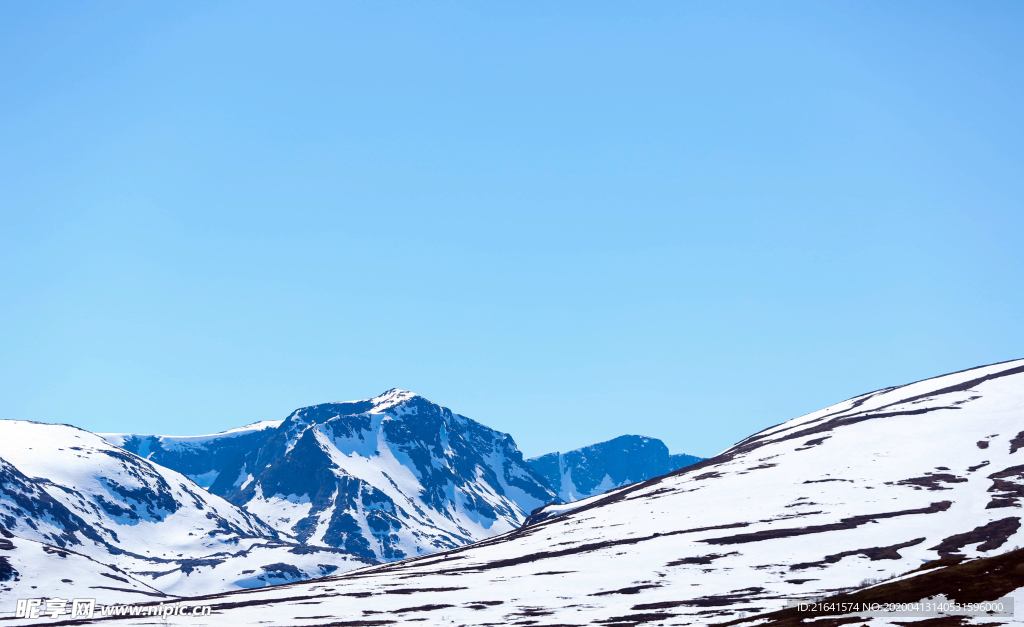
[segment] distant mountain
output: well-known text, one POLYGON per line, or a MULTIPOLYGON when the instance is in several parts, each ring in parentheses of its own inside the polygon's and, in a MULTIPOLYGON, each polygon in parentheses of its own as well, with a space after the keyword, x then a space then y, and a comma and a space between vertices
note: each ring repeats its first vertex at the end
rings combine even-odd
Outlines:
POLYGON ((555 452, 526 460, 531 467, 542 476, 557 494, 561 502, 570 502, 603 493, 611 489, 659 476, 703 460, 699 457, 684 454, 670 455, 667 446, 658 439, 636 435, 625 435, 610 440, 564 453, 555 452))
POLYGON ((519 527, 530 511, 553 501, 571 501, 665 473, 701 459, 686 455, 671 455, 660 440, 630 435, 563 454, 555 453, 524 462, 510 435, 493 430, 409 392, 394 389, 372 399, 322 404, 296 410, 285 420, 256 423, 214 435, 186 436, 102 434, 107 440, 149 460, 181 472, 210 491, 259 516, 281 533, 308 544, 336 548, 368 560, 388 561, 459 546, 519 527))
MULTIPOLYGON (((0 419, 0 534, 14 547, 7 562, 16 574, 0 585, 0 591, 51 572, 57 574, 65 562, 73 571, 88 570, 90 560, 99 563, 95 577, 112 577, 121 583, 107 583, 136 594, 185 593, 259 586, 314 577, 375 562, 324 547, 305 547, 250 513, 199 487, 185 476, 116 447, 95 434, 69 426, 0 419), (124 573, 113 577, 109 568, 124 573)), ((0 579, 5 568, 0 563, 0 579)))
POLYGON ((338 548, 363 559, 387 561, 456 547, 517 528, 531 510, 555 500, 556 496, 524 460, 511 436, 491 429, 409 392, 391 389, 377 398, 317 405, 296 410, 275 429, 252 429, 244 435, 208 437, 183 454, 181 440, 149 439, 161 445, 163 464, 190 463, 189 469, 203 478, 216 476, 208 490, 255 514, 280 531, 308 544, 338 548), (227 446, 240 453, 230 458, 217 449, 227 446), (251 438, 251 448, 237 446, 242 438, 251 438))
MULTIPOLYGON (((114 576, 122 601, 138 595, 197 594, 291 582, 457 547, 517 529, 532 511, 561 499, 548 483, 557 483, 566 500, 667 472, 675 461, 657 439, 628 436, 554 457, 559 474, 547 479, 523 459, 512 438, 409 392, 392 390, 372 399, 317 405, 296 410, 285 420, 256 423, 214 435, 178 436, 127 434, 93 434, 71 426, 0 420, 0 575, 0 592, 25 592, 48 574, 64 570, 78 575, 62 578, 95 586, 114 576)), ((73 588, 79 584, 64 582, 59 588, 73 588)))
POLYGON ((187 436, 146 435, 105 433, 100 435, 111 443, 146 459, 186 475, 201 487, 208 488, 217 478, 220 472, 237 457, 260 448, 281 424, 283 420, 258 422, 212 435, 187 436))
POLYGON ((631 435, 561 454, 554 453, 524 462, 510 435, 493 430, 409 392, 394 389, 372 399, 324 404, 298 409, 283 421, 266 421, 208 436, 180 436, 103 434, 109 442, 186 475, 204 487, 255 514, 281 532, 308 544, 337 548, 369 560, 388 561, 463 545, 519 526, 531 510, 554 501, 572 501, 666 473, 701 459, 687 455, 671 455, 661 440, 631 435))
MULTIPOLYGON (((309 625, 308 616, 320 617, 322 625, 353 619, 376 625, 506 624, 536 622, 548 625, 758 625, 914 624, 915 618, 834 616, 821 621, 811 612, 780 612, 788 601, 862 590, 839 598, 912 603, 943 594, 962 602, 990 601, 1007 594, 1024 603, 1024 557, 1014 549, 1024 544, 1024 359, 870 392, 753 434, 716 457, 655 478, 566 505, 544 507, 533 524, 469 546, 276 589, 241 591, 206 598, 224 624, 273 626, 309 625)), ((921 625, 1018 624, 1021 618, 989 616, 965 620, 949 616, 922 621, 921 625)), ((133 618, 126 625, 145 624, 133 618)))

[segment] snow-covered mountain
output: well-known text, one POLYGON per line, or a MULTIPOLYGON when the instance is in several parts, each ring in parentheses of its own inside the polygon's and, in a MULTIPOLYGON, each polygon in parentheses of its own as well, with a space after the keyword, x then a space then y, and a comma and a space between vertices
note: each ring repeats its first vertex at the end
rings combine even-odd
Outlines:
MULTIPOLYGON (((866 394, 754 434, 716 457, 654 479, 538 513, 533 524, 469 546, 288 586, 232 593, 208 598, 220 620, 235 625, 354 624, 447 624, 676 625, 718 623, 783 608, 786 600, 826 595, 918 569, 927 560, 959 556, 969 559, 1000 554, 1021 545, 1021 503, 1024 487, 1024 360, 978 368, 866 394)), ((978 594, 1003 595, 1008 581, 1015 599, 1024 601, 1024 581, 1019 575, 978 594)), ((986 576, 983 568, 971 576, 986 576)))
POLYGON ((285 420, 261 422, 217 434, 201 436, 172 436, 129 434, 102 434, 109 442, 186 475, 209 490, 260 516, 281 532, 313 545, 335 547, 368 559, 388 561, 457 546, 502 533, 520 525, 530 511, 554 500, 573 500, 662 474, 700 458, 669 454, 663 443, 652 438, 631 435, 563 454, 550 454, 524 463, 511 438, 409 392, 394 390, 367 400, 322 404, 297 410, 285 420), (551 486, 562 489, 557 496, 551 486))
MULTIPOLYGON (((554 494, 522 458, 512 438, 407 392, 394 389, 374 399, 301 408, 282 421, 257 423, 211 436, 95 435, 70 426, 0 420, 0 522, 17 547, 50 546, 69 559, 92 560, 122 570, 130 580, 159 593, 204 593, 290 582, 461 545, 517 528, 532 510, 555 500, 554 494)), ((54 560, 32 563, 12 553, 0 566, 0 577, 23 584, 52 578, 54 560)))
POLYGON ((261 446, 231 460, 209 489, 255 514, 279 530, 309 544, 333 547, 372 560, 391 560, 452 548, 517 528, 532 510, 556 499, 543 480, 524 461, 511 436, 492 429, 407 391, 392 390, 372 399, 316 405, 294 411, 261 446))
POLYGON ((704 458, 683 454, 670 455, 668 447, 659 439, 636 435, 625 435, 613 439, 564 453, 556 452, 528 459, 528 463, 539 473, 556 492, 561 501, 570 502, 604 493, 610 489, 650 479, 698 462, 704 458))
POLYGON ((0 421, 0 532, 14 548, 0 548, 0 557, 8 557, 3 551, 14 551, 7 562, 18 574, 1 585, 50 583, 67 568, 88 570, 90 562, 102 574, 101 564, 122 572, 123 584, 116 587, 177 594, 265 585, 279 581, 296 580, 366 565, 371 562, 336 550, 306 547, 278 532, 253 515, 204 490, 184 476, 114 446, 95 434, 71 426, 7 420, 0 421), (50 556, 40 562, 25 555, 50 556))

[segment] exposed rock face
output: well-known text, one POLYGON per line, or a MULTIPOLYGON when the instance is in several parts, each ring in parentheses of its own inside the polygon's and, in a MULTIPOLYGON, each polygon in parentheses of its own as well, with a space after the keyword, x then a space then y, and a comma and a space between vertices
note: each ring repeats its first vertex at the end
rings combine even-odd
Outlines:
POLYGON ((653 478, 698 462, 704 458, 684 454, 670 455, 667 447, 658 439, 635 435, 626 435, 565 453, 554 452, 527 460, 534 470, 541 474, 563 502, 569 502, 603 493, 611 489, 653 478))

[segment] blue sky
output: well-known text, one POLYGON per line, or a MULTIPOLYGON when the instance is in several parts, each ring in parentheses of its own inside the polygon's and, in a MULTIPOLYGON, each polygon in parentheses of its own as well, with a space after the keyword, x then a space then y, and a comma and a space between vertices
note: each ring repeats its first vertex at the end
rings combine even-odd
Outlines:
POLYGON ((69 423, 96 431, 204 433, 286 415, 302 405, 372 396, 392 387, 408 389, 514 436, 526 455, 566 450, 631 432, 660 437, 675 451, 710 456, 755 431, 863 392, 1024 355, 1024 211, 1024 5, 1009 2, 929 3, 598 2, 508 3, 2 3, 0 22, 0 417, 69 423))

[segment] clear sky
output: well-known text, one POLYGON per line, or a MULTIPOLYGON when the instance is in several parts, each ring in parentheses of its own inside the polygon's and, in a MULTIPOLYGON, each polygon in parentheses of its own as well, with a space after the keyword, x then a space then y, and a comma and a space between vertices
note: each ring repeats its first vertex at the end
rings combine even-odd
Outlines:
POLYGON ((455 2, 0 3, 0 417, 70 423, 94 431, 197 434, 285 416, 300 405, 373 396, 393 387, 408 389, 514 436, 526 455, 570 449, 630 432, 659 437, 674 451, 710 456, 757 430, 874 389, 1024 355, 1024 5, 1018 2, 927 2, 455 2))

